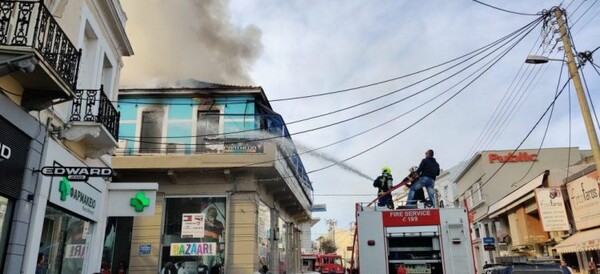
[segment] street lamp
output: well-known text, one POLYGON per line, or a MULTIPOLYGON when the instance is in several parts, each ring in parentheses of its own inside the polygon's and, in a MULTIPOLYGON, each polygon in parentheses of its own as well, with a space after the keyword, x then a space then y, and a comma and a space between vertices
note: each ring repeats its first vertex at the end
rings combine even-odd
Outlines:
POLYGON ((557 59, 549 58, 545 56, 534 55, 530 55, 526 58, 525 63, 532 64, 542 64, 546 63, 550 61, 558 61, 565 62, 565 60, 561 59, 557 59))

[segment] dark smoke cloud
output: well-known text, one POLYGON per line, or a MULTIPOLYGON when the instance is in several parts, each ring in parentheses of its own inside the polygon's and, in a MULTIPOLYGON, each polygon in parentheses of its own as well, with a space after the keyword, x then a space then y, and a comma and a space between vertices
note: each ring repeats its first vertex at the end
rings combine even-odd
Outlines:
POLYGON ((249 74, 251 67, 262 51, 261 30, 253 25, 238 27, 231 23, 227 0, 122 0, 121 2, 128 18, 126 30, 135 52, 134 56, 125 58, 121 81, 121 87, 151 87, 172 86, 176 81, 191 78, 209 82, 242 85, 252 84, 249 74))

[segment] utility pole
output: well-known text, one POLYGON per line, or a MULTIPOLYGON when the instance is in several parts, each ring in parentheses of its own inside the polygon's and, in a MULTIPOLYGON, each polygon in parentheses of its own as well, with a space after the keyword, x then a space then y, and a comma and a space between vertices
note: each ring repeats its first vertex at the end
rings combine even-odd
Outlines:
POLYGON ((559 8, 555 8, 554 13, 558 24, 562 39, 567 60, 568 69, 575 88, 582 113, 594 159, 597 170, 600 169, 600 147, 594 124, 590 113, 590 109, 586 98, 581 80, 578 71, 577 64, 576 64, 570 41, 570 34, 563 18, 563 11, 559 8))

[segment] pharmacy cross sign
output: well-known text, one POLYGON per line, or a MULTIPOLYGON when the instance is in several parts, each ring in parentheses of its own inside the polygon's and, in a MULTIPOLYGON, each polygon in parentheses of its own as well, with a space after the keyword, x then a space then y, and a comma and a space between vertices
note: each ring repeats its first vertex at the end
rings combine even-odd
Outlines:
POLYGON ((146 197, 144 192, 137 192, 134 197, 130 199, 130 205, 135 208, 136 213, 137 212, 142 212, 146 206, 147 207, 148 207, 150 203, 150 199, 146 197))
POLYGON ((64 177, 61 181, 60 179, 59 185, 60 199, 62 201, 66 201, 67 198, 70 194, 71 188, 69 180, 68 181, 67 177, 64 177))

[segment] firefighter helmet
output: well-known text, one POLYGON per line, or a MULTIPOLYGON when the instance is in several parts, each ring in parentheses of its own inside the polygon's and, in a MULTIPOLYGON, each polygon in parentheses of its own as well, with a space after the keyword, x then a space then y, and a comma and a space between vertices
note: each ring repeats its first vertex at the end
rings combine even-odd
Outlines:
POLYGON ((386 166, 387 167, 383 167, 382 169, 382 173, 391 174, 391 170, 390 168, 386 166))

